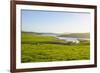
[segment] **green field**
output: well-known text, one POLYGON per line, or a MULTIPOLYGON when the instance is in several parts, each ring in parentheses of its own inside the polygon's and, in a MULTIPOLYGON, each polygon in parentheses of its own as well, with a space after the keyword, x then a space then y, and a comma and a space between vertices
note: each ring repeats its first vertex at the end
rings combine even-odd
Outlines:
POLYGON ((80 43, 78 44, 74 44, 70 42, 65 42, 64 40, 60 40, 55 38, 51 36, 43 36, 35 35, 31 33, 27 34, 29 33, 22 33, 21 40, 21 62, 25 63, 28 62, 45 62, 58 61, 62 61, 77 60, 88 60, 90 57, 90 48, 89 41, 80 41, 80 43))

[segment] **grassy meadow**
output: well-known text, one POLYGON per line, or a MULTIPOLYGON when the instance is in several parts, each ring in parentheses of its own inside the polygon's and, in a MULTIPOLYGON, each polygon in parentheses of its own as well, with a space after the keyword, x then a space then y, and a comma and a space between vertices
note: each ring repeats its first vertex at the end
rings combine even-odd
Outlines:
POLYGON ((27 33, 23 32, 25 33, 22 32, 21 39, 21 61, 22 63, 31 62, 44 62, 59 61, 63 61, 78 60, 88 60, 90 57, 90 46, 89 41, 80 41, 80 43, 76 44, 75 43, 67 42, 63 40, 56 39, 55 37, 49 36, 40 36, 35 34, 37 33, 27 33))

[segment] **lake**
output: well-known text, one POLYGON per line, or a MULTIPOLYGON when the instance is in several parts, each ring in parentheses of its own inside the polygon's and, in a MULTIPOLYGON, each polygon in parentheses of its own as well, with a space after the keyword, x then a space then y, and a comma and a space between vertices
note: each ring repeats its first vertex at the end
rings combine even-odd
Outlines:
POLYGON ((46 33, 44 34, 40 34, 40 36, 51 36, 56 38, 60 40, 63 40, 69 42, 74 42, 79 43, 81 39, 82 40, 90 40, 87 38, 82 38, 70 37, 59 37, 59 34, 51 34, 47 33, 49 34, 46 33))
POLYGON ((66 37, 55 37, 58 39, 68 41, 70 42, 71 40, 71 42, 76 41, 78 41, 78 38, 66 37))
POLYGON ((69 37, 56 37, 56 38, 67 41, 71 41, 82 40, 90 40, 86 38, 81 38, 69 37))

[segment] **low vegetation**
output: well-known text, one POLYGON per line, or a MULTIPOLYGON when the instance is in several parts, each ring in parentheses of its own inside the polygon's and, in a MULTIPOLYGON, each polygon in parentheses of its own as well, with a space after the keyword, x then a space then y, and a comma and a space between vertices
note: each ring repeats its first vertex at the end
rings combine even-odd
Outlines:
POLYGON ((70 37, 83 38, 90 38, 90 33, 72 33, 68 34, 64 34, 60 35, 62 37, 70 37))
POLYGON ((25 63, 28 62, 42 62, 57 61, 62 61, 77 60, 88 60, 90 57, 90 46, 89 41, 81 41, 79 42, 81 43, 77 44, 70 42, 66 42, 62 40, 56 39, 55 37, 49 36, 43 36, 35 35, 31 33, 30 34, 28 33, 24 33, 26 32, 22 33, 21 40, 22 38, 21 42, 22 46, 21 44, 21 62, 25 63))

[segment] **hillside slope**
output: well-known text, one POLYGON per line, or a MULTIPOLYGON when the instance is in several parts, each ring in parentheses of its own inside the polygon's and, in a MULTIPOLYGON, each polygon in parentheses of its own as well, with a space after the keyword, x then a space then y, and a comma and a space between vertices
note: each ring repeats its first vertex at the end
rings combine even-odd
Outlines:
POLYGON ((72 33, 68 34, 63 34, 59 36, 61 37, 70 37, 83 38, 90 38, 90 33, 72 33))

